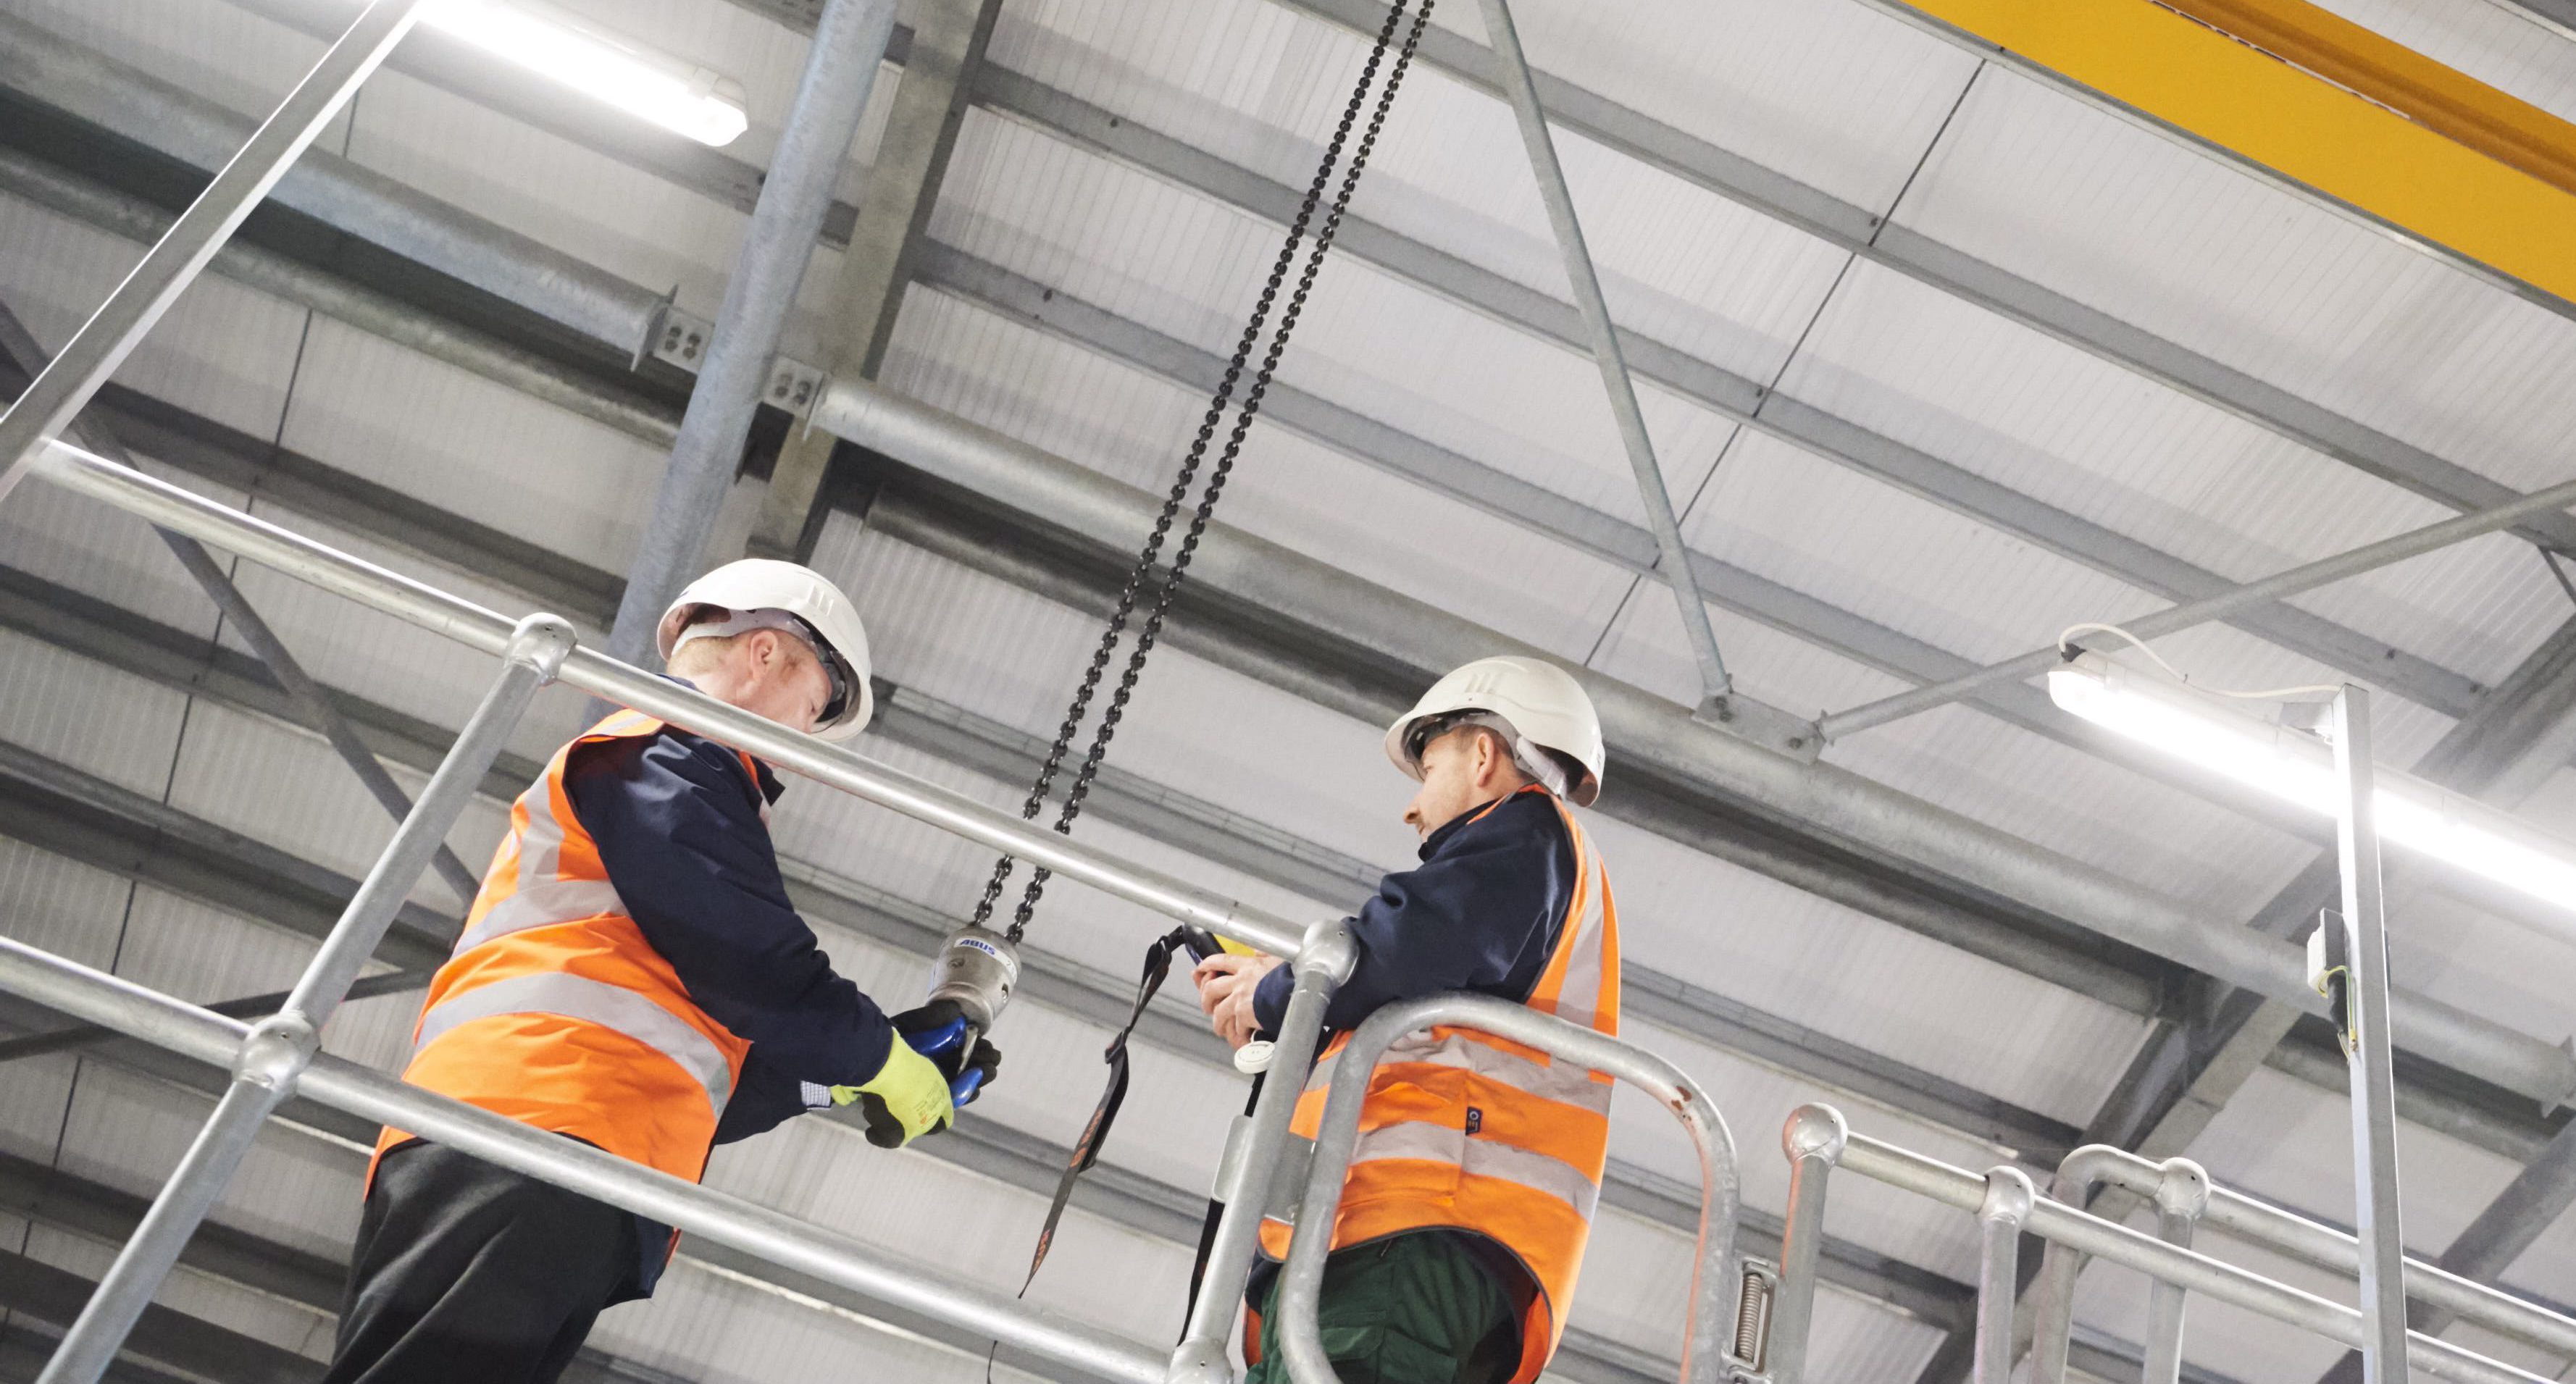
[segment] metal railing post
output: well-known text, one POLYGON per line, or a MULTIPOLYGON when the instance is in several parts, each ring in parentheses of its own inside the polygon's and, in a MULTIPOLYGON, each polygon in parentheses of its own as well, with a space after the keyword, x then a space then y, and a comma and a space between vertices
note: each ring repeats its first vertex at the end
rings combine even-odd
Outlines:
POLYGON ((1840 1113, 1827 1105, 1809 1104, 1793 1112, 1783 1131, 1783 1149, 1791 1165, 1791 1182, 1785 1217, 1778 1288, 1771 1309, 1767 1370, 1773 1384, 1803 1384, 1822 1246, 1829 1178, 1843 1151, 1849 1131, 1840 1113))
MULTIPOLYGON (((2359 1349, 2368 1339, 2361 1311, 2162 1240, 2052 1199, 2037 1199, 2030 1209, 2026 1229, 2039 1237, 2173 1283, 2199 1294, 2359 1349)), ((1932 1158, 1854 1133, 1849 1136, 1839 1165, 1844 1171, 1974 1214, 1986 1207, 1988 1179, 1932 1158)), ((2429 1375, 2466 1384, 2545 1384, 2539 1375, 2421 1333, 2410 1333, 2406 1342, 2411 1364, 2429 1375)), ((2134 1157, 2104 1148, 2113 1159, 2134 1157)))
POLYGON ((1982 1201, 1977 1213, 1980 1236, 1980 1260, 1972 1374, 1973 1384, 2010 1384, 2013 1362, 2014 1311, 2018 1292, 2019 1240, 2038 1197, 2027 1174, 2006 1164, 1987 1171, 1982 1201))
POLYGON ((1358 956, 1346 924, 1338 919, 1313 925, 1293 964, 1295 980, 1261 1091, 1231 1163, 1232 1180, 1216 1190, 1224 1208, 1211 1242, 1205 1271, 1182 1338, 1167 1367, 1169 1384, 1227 1384, 1233 1377, 1227 1344, 1258 1249, 1259 1232, 1291 1133, 1291 1121, 1319 1045, 1325 1011, 1336 988, 1348 979, 1358 956))
POLYGON ((59 436, 132 350, 410 27, 425 0, 374 0, 268 118, 0 419, 0 499, 27 473, 45 444, 59 436))
POLYGON ((1730 1377, 1738 1282, 1734 1271, 1734 1235, 1740 1200, 1733 1140, 1722 1117, 1698 1086, 1669 1061, 1632 1045, 1517 1004, 1485 996, 1450 993, 1384 1006, 1354 1031, 1336 1059, 1297 1220, 1308 1232, 1294 1236, 1281 1279, 1278 1310, 1282 1355, 1295 1384, 1339 1384, 1320 1337, 1318 1310, 1331 1235, 1310 1230, 1333 1224, 1357 1141, 1359 1121, 1371 1074, 1393 1042, 1409 1033, 1444 1025, 1472 1030, 1543 1051, 1556 1059, 1636 1085, 1673 1113, 1693 1137, 1703 1171, 1701 1218, 1681 1379, 1687 1384, 1724 1384, 1730 1377))
POLYGON ((2365 1384, 2404 1384, 2408 1377, 2404 1263, 2400 1211, 2383 888, 2375 807, 2371 728, 2366 689, 2346 683, 2332 703, 2331 724, 2335 762, 2344 789, 2337 816, 2337 842, 2349 975, 2345 989, 2348 1014, 2351 1111, 2356 1181, 2356 1233, 2361 1249, 2359 1284, 2367 1340, 2362 1350, 2365 1384))
MULTIPOLYGON (((2141 1384, 2179 1384, 2183 1360, 2187 1291, 2181 1284, 2152 1278, 2141 1384)), ((2166 1160, 2156 1195, 2159 1239, 2186 1250, 2191 1247, 2197 1223, 2209 1204, 2210 1184, 2206 1172, 2195 1162, 2179 1158, 2166 1160)))
POLYGON ((572 627, 557 617, 536 614, 518 623, 501 672, 290 992, 282 1011, 253 1027, 232 1064, 234 1079, 43 1371, 38 1384, 95 1384, 255 1141, 260 1125, 293 1090, 320 1046, 320 1033, 385 934, 408 894, 491 767, 536 691, 549 681, 575 643, 572 627))
MULTIPOLYGON (((2159 1235, 2168 1243, 2189 1248, 2194 1227, 2211 1202, 2212 1189, 2206 1170, 2190 1159, 2175 1156, 2158 1165, 2111 1145, 2093 1144, 2073 1149, 2061 1163, 2048 1192, 2056 1202, 2081 1210, 2087 1207, 2097 1186, 2111 1182, 2130 1192, 2152 1197, 2159 1212, 2159 1235)), ((2068 1368, 2074 1289, 2086 1257, 2070 1246, 2051 1240, 2046 1246, 2039 1275, 2031 1290, 2035 1323, 2031 1338, 2032 1384, 2062 1384, 2068 1368)), ((2171 1384, 2179 1376, 2184 1290, 2152 1279, 2144 1384, 2171 1384), (2170 1333, 2173 1355, 2170 1371, 2159 1374, 2157 1344, 2170 1333)))

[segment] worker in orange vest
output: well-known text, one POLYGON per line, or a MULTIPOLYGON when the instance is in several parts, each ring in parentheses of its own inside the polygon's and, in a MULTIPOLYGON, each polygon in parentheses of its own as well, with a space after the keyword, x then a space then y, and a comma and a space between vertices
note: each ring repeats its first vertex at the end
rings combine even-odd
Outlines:
MULTIPOLYGON (((562 747, 519 799, 451 958, 434 976, 404 1078, 407 1082, 696 1182, 714 1145, 762 1132, 807 1109, 860 1105, 871 1142, 891 1147, 945 1128, 999 1063, 988 1045, 966 1054, 963 1019, 921 1010, 891 1018, 835 970, 788 899, 766 823, 781 783, 754 757, 636 712, 617 712, 562 747)), ((556 1380, 606 1305, 649 1295, 677 1242, 669 1227, 389 1128, 377 1145, 328 1382, 350 1384, 556 1380)), ((671 675, 720 700, 827 741, 855 737, 873 713, 866 634, 852 605, 829 581, 793 563, 749 559, 716 569, 685 589, 660 621, 657 642, 671 675)))
MULTIPOLYGON (((1605 1167, 1610 1078, 1489 1035, 1444 1026, 1399 1039, 1371 1075, 1318 1305, 1323 1346, 1344 1384, 1523 1384, 1538 1378, 1562 1337, 1605 1167)), ((1389 875, 1349 924, 1360 959, 1325 1011, 1329 1042, 1305 1082, 1292 1128, 1313 1138, 1333 1068, 1351 1030, 1384 1004, 1459 990, 1498 996, 1615 1036, 1621 996, 1616 914, 1605 871, 1568 804, 1587 807, 1598 795, 1604 753, 1596 711, 1573 676, 1539 659, 1495 656, 1446 675, 1386 733, 1387 755, 1421 786, 1404 813, 1422 839, 1419 867, 1389 875)), ((1218 955, 1193 972, 1216 1033, 1237 1047, 1276 1032, 1292 985, 1291 971, 1270 957, 1218 955)), ((1287 1378, 1278 1343, 1276 1262, 1257 1268, 1248 1297, 1247 1384, 1279 1384, 1287 1378)), ((1272 1221, 1261 1228, 1266 1260, 1285 1258, 1289 1227, 1272 1221)))

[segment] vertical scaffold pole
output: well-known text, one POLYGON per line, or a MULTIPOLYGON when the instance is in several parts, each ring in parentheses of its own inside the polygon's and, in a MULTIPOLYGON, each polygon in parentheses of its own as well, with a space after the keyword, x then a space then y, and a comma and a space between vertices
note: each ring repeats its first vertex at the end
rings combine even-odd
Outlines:
POLYGON ((1975 1384, 2010 1384, 2013 1368, 2014 1313, 2018 1292, 2019 1240, 2038 1195, 2031 1179, 2017 1168, 2002 1165, 1986 1173, 1986 1192, 1978 1214, 1981 1252, 1972 1379, 1975 1384))
POLYGON ((317 63, 5 414, 0 414, 0 498, 4 498, 29 469, 40 449, 60 434, 344 104, 409 29, 426 0, 375 0, 317 63))
POLYGON ((2365 1384, 2403 1384, 2409 1378, 2403 1254, 2397 1161, 2385 923, 2368 696, 2365 688, 2346 684, 2332 703, 2331 724, 2335 761, 2343 787, 2336 821, 2343 918, 2347 936, 2350 1088, 2357 1198, 2355 1225, 2360 1251, 2360 1301, 2368 1344, 2363 1352, 2365 1384))
POLYGON ((1263 1216, 1291 1135, 1291 1120, 1320 1040, 1325 1010, 1335 989, 1348 978, 1358 956, 1347 926, 1338 919, 1311 927, 1293 965, 1295 979, 1268 1070, 1233 1167, 1238 1174, 1232 1186, 1218 1188, 1224 1207, 1211 1242, 1205 1271, 1182 1338, 1169 1363, 1169 1384, 1229 1384, 1233 1377, 1227 1344, 1251 1270, 1263 1216))
MULTIPOLYGON (((2182 1285, 2163 1279, 2151 1279, 2149 1306, 2141 1384, 2180 1384, 2188 1291, 2182 1285)), ((2206 1172, 2198 1163, 2178 1157, 2165 1160, 2155 1198, 2160 1239, 2185 1250, 2191 1248, 2197 1224, 2208 1205, 2211 1187, 2206 1172)), ((2061 1357, 2065 1348, 2062 1340, 2057 1347, 2061 1357)))
POLYGON ((95 1384, 252 1146, 262 1123, 288 1095, 320 1046, 320 1033, 390 926, 406 897, 502 750, 534 694, 552 679, 575 643, 574 630, 558 617, 537 614, 518 623, 501 672, 302 974, 280 1013, 256 1025, 244 1042, 226 1092, 45 1368, 38 1384, 95 1384))
POLYGON ((1768 1368, 1773 1384, 1803 1384, 1824 1231, 1824 1219, 1829 1178, 1849 1138, 1844 1118, 1831 1107, 1811 1104, 1794 1111, 1783 1131, 1783 1147, 1792 1168, 1779 1271, 1779 1284, 1771 1310, 1768 1368))

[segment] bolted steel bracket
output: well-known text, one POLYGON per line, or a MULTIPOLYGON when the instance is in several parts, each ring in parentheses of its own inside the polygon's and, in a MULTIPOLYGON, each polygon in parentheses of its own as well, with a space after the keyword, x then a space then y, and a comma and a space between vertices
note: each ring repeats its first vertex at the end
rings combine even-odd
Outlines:
POLYGON ((822 393, 827 378, 825 371, 781 354, 772 360, 769 375, 762 394, 762 401, 800 419, 808 416, 822 393))
POLYGON ((1694 721, 1803 763, 1815 761, 1823 747, 1823 736, 1815 722, 1733 691, 1707 698, 1692 712, 1694 721))
MULTIPOLYGON (((668 297, 657 305, 644 351, 637 357, 637 365, 647 356, 693 374, 701 369, 711 342, 713 323, 679 307, 668 297)), ((799 418, 806 418, 822 395, 828 376, 824 370, 781 353, 772 359, 760 396, 762 402, 799 418)))
POLYGON ((677 307, 674 297, 666 297, 657 306, 651 320, 649 333, 635 364, 647 357, 672 365, 693 374, 700 369, 712 336, 712 322, 677 307))

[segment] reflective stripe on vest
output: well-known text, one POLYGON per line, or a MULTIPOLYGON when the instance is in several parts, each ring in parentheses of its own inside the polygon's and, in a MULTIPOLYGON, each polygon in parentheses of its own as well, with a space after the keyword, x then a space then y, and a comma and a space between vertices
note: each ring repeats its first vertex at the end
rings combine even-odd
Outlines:
MULTIPOLYGON (((405 1076, 428 1089, 561 1133, 682 1178, 699 1177, 749 1045, 695 1005, 670 962, 651 946, 607 876, 595 842, 572 812, 564 781, 570 756, 582 743, 659 734, 661 722, 627 710, 610 716, 563 747, 513 804, 510 833, 497 851, 453 954, 434 978, 405 1076), (481 1024, 512 1015, 522 1022, 481 1024), (530 1016, 564 1023, 527 1023, 530 1016)), ((389 1128, 379 1141, 379 1152, 409 1136, 389 1128)), ((745 754, 740 762, 757 790, 759 767, 745 754)))
POLYGON ((548 1014, 595 1024, 622 1034, 672 1059, 705 1087, 713 1115, 720 1119, 733 1087, 732 1067, 725 1054, 705 1035, 652 1000, 631 990, 578 976, 556 973, 536 973, 478 986, 441 1002, 424 1014, 414 1052, 421 1051, 454 1028, 475 1020, 511 1014, 548 1014))
MULTIPOLYGON (((1474 1232, 1509 1250, 1539 1291, 1522 1317, 1523 1349, 1513 1384, 1535 1381, 1561 1339, 1606 1164, 1611 1078, 1502 1038, 1446 1025, 1402 1036, 1391 1044, 1372 1072, 1343 1199, 1330 1232, 1335 1250, 1413 1230, 1446 1227, 1474 1232)), ((1617 1035, 1620 1013, 1616 908, 1605 870, 1570 810, 1550 796, 1572 846, 1577 880, 1547 964, 1524 1004, 1604 1035, 1617 1035)), ((1300 1095, 1291 1127, 1310 1139, 1318 1132, 1326 1094, 1349 1041, 1345 1034, 1328 1047, 1300 1095)), ((1286 1225, 1266 1221, 1259 1236, 1266 1255, 1284 1258, 1290 1237, 1286 1225)))
MULTIPOLYGON (((1402 1036, 1389 1046, 1382 1063, 1421 1063, 1462 1068, 1539 1098, 1575 1106, 1606 1117, 1610 1106, 1612 1086, 1596 1080, 1589 1070, 1528 1059, 1501 1049, 1466 1032, 1446 1027, 1402 1036)), ((1315 1093, 1327 1092, 1343 1055, 1338 1045, 1317 1063, 1305 1089, 1315 1093)))
POLYGON ((1404 1122, 1362 1133, 1355 1147, 1352 1165, 1382 1160, 1412 1159, 1455 1165, 1466 1175, 1500 1179, 1547 1193, 1567 1203, 1586 1222, 1593 1217, 1600 1189, 1587 1173, 1553 1157, 1492 1140, 1472 1137, 1461 1130, 1426 1122, 1404 1122))

